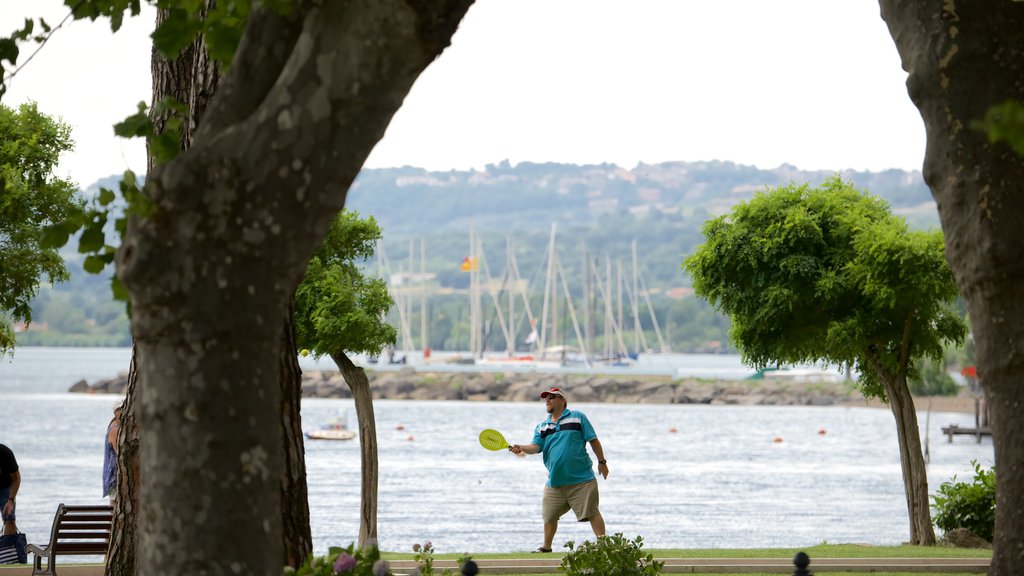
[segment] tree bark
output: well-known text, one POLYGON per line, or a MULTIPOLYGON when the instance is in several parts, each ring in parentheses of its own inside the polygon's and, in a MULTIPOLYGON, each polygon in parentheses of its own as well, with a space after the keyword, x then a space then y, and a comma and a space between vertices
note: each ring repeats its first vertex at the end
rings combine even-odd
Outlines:
MULTIPOLYGON (((300 413, 301 391, 301 371, 296 360, 297 352, 290 308, 282 319, 284 326, 281 337, 279 384, 281 388, 281 425, 285 467, 281 479, 283 541, 285 565, 297 568, 313 550, 309 517, 308 496, 300 413)), ((154 50, 153 57, 153 105, 168 95, 185 105, 188 112, 182 123, 181 150, 186 152, 190 148, 211 99, 217 90, 221 76, 220 65, 210 57, 203 37, 199 36, 197 40, 185 48, 176 59, 167 59, 154 50)), ((154 116, 155 133, 162 133, 170 115, 154 116)), ((157 26, 166 18, 167 10, 158 10, 157 26)), ((205 0, 205 11, 213 5, 214 0, 205 0)))
POLYGON ((292 310, 290 306, 285 316, 279 355, 280 374, 278 378, 281 388, 282 409, 280 414, 284 461, 281 477, 282 523, 284 558, 285 566, 298 568, 313 550, 310 522, 307 481, 301 420, 302 373, 298 363, 292 310))
POLYGON ((378 455, 376 429, 369 381, 363 369, 352 362, 344 352, 330 355, 341 372, 352 393, 356 409, 359 428, 359 439, 361 451, 361 493, 359 546, 364 547, 368 541, 377 539, 378 480, 379 476, 378 455))
POLYGON ((446 47, 471 0, 356 0, 349 2, 297 3, 290 14, 279 14, 256 3, 231 68, 221 80, 188 150, 152 171, 145 190, 156 208, 146 219, 132 218, 117 257, 118 273, 133 298, 132 328, 138 347, 141 389, 137 408, 142 454, 139 572, 150 576, 186 574, 279 574, 283 563, 280 484, 284 463, 279 427, 281 394, 278 384, 280 340, 289 303, 311 255, 344 202, 345 193, 418 75, 446 47))
MULTIPOLYGON (((114 517, 110 546, 106 559, 105 573, 109 576, 133 576, 137 573, 139 496, 140 483, 139 434, 135 413, 136 400, 138 393, 138 373, 134 341, 126 397, 118 439, 119 443, 117 497, 114 506, 114 517)), ((151 68, 153 83, 152 106, 166 96, 171 96, 188 105, 189 115, 182 131, 182 150, 188 149, 195 128, 210 96, 216 89, 216 83, 219 76, 219 65, 210 60, 201 39, 184 49, 179 57, 173 60, 162 57, 157 51, 153 50, 151 68)), ((163 133, 169 114, 152 115, 156 133, 163 133)), ((166 11, 157 10, 156 22, 157 27, 166 19, 166 11)), ((147 174, 153 171, 152 156, 147 154, 147 174)))
POLYGON ((138 531, 137 514, 139 499, 139 431, 132 407, 136 403, 138 375, 134 346, 129 371, 125 405, 121 415, 117 439, 118 445, 116 497, 114 504, 110 543, 106 560, 105 575, 110 576, 132 576, 136 575, 138 531))
POLYGON ((979 378, 989 402, 997 473, 997 502, 993 558, 989 574, 1001 576, 1017 574, 1024 565, 1024 442, 1024 420, 1018 416, 1024 395, 1019 379, 1024 370, 1024 299, 1019 298, 1020 286, 1024 285, 1024 237, 1019 233, 1024 227, 1024 160, 1005 143, 990 143, 985 134, 972 127, 991 107, 1009 100, 1024 101, 1024 45, 1020 40, 1024 24, 1024 2, 936 2, 881 0, 881 10, 908 74, 908 94, 921 113, 926 128, 927 142, 923 174, 937 202, 945 238, 946 254, 968 308, 972 324, 979 378))
POLYGON ((890 407, 895 419, 899 444, 901 467, 910 526, 910 544, 931 546, 937 544, 930 514, 930 500, 926 466, 921 445, 919 428, 915 406, 905 378, 901 380, 890 375, 882 378, 890 407))

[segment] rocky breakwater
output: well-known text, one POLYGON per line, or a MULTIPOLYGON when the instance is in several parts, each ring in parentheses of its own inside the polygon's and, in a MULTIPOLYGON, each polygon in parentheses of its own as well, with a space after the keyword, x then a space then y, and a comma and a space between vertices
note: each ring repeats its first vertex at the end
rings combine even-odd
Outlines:
MULTIPOLYGON (((859 393, 843 383, 758 380, 727 381, 688 379, 676 380, 657 376, 545 374, 537 373, 510 373, 426 372, 407 367, 395 372, 367 372, 374 399, 497 401, 534 401, 543 389, 556 386, 568 391, 573 402, 748 405, 830 405, 844 403, 861 398, 859 393)), ((325 398, 351 398, 350 390, 338 371, 310 371, 303 374, 302 392, 304 397, 325 398)), ((123 394, 127 384, 127 373, 121 373, 118 377, 89 384, 82 380, 71 387, 71 392, 123 394)))

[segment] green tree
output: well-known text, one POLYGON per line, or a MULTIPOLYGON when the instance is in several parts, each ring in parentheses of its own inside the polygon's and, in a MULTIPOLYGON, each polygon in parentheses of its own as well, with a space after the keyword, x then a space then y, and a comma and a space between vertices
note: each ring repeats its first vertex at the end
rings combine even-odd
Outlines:
POLYGON ((298 347, 310 350, 316 358, 328 354, 339 368, 352 393, 358 418, 362 465, 361 502, 359 543, 360 547, 377 538, 377 490, 378 466, 376 432, 369 381, 363 369, 352 362, 348 353, 366 353, 378 356, 383 348, 396 342, 396 329, 383 320, 393 302, 383 279, 364 275, 358 263, 372 256, 382 232, 373 218, 360 219, 358 213, 343 211, 335 218, 320 248, 316 251, 296 292, 294 311, 298 347))
POLYGON ((992 424, 996 463, 999 470, 991 576, 1017 575, 1024 564, 1024 447, 1024 419, 1019 417, 1024 393, 1019 377, 1024 371, 1024 300, 1019 296, 1024 277, 1021 255, 1024 251, 1024 202, 1020 202, 1024 177, 1024 157, 1013 149, 1022 150, 1020 103, 1024 101, 1024 44, 1019 33, 1024 27, 1024 3, 1008 1, 942 3, 917 1, 881 0, 881 11, 901 58, 910 98, 920 111, 926 130, 926 151, 922 171, 938 206, 949 262, 968 307, 976 353, 978 380, 985 391, 992 424), (992 113, 1004 115, 997 133, 972 128, 992 113))
POLYGON ((961 342, 967 330, 955 307, 957 292, 951 271, 944 260, 941 233, 910 232, 902 220, 891 215, 885 202, 854 189, 836 176, 816 188, 792 185, 762 193, 704 225, 705 242, 683 264, 693 278, 695 291, 732 319, 730 334, 746 362, 758 368, 776 364, 823 362, 839 366, 854 365, 859 373, 858 384, 865 395, 887 399, 896 421, 910 524, 911 543, 933 545, 935 538, 930 518, 926 470, 921 448, 915 410, 907 379, 916 373, 915 359, 926 357, 941 360, 945 342, 961 342))
POLYGON ((30 324, 32 320, 31 300, 36 296, 40 282, 44 279, 51 283, 67 280, 69 276, 62 258, 55 248, 45 248, 41 242, 45 227, 63 219, 81 205, 82 201, 74 184, 68 180, 55 177, 53 173, 61 153, 73 150, 69 126, 39 112, 35 103, 21 105, 16 111, 0 104, 0 356, 12 351, 15 340, 10 320, 30 324))

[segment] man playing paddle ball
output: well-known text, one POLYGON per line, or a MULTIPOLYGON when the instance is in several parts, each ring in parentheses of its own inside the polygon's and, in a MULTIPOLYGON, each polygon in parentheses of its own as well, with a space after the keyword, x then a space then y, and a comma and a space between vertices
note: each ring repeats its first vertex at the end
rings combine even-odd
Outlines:
POLYGON ((592 462, 586 450, 587 442, 598 459, 598 472, 606 479, 609 472, 601 444, 586 415, 577 410, 568 410, 566 394, 559 388, 550 388, 539 395, 545 402, 549 417, 535 428, 532 443, 510 445, 509 450, 516 454, 535 454, 542 451, 544 463, 549 473, 548 480, 545 486, 542 507, 544 526, 544 544, 536 552, 550 552, 560 517, 571 509, 579 522, 589 521, 596 537, 605 536, 605 525, 599 509, 599 495, 597 481, 592 469, 592 462))

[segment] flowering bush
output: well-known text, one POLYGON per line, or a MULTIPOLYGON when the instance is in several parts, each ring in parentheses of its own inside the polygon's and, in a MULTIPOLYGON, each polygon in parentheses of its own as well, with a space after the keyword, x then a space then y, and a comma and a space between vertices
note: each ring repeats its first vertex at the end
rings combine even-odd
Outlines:
POLYGON ((293 574, 297 576, 393 576, 386 560, 381 559, 379 550, 374 542, 359 550, 354 543, 346 548, 331 547, 327 555, 317 557, 311 556, 296 570, 289 567, 284 570, 285 574, 293 574))
MULTIPOLYGON (((408 576, 434 576, 433 565, 433 556, 434 550, 430 541, 428 541, 421 545, 417 543, 413 545, 414 559, 419 567, 412 571, 408 576)), ((458 561, 459 567, 464 567, 467 563, 471 561, 471 556, 464 554, 458 561)), ((445 570, 441 576, 450 576, 456 574, 450 570, 445 570)), ((467 573, 463 568, 462 573, 467 573)))
POLYGON ((662 574, 664 563, 655 561, 652 553, 645 555, 641 552, 642 537, 638 536, 632 541, 624 538, 622 532, 611 536, 603 536, 596 538, 597 542, 584 541, 578 548, 572 540, 564 546, 570 550, 562 559, 561 568, 567 576, 603 575, 632 576, 656 576, 662 574))

